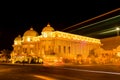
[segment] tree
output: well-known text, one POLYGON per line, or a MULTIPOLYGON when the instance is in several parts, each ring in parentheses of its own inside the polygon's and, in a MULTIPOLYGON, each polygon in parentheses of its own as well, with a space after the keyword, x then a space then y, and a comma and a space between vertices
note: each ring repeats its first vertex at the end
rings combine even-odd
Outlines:
POLYGON ((4 49, 1 51, 2 57, 0 58, 5 58, 6 62, 8 62, 11 57, 10 55, 11 51, 6 49, 4 49))

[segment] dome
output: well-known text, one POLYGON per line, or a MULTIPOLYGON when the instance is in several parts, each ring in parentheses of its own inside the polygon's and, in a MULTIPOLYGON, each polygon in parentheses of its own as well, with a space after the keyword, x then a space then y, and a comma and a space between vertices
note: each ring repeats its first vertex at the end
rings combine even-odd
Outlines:
POLYGON ((34 37, 40 35, 34 30, 32 29, 34 28, 30 28, 30 30, 27 30, 24 34, 23 36, 33 36, 34 37))
POLYGON ((43 31, 41 32, 50 32, 54 31, 54 28, 49 25, 51 24, 49 24, 41 30, 43 31))
POLYGON ((21 41, 21 35, 18 35, 15 39, 15 41, 21 41))

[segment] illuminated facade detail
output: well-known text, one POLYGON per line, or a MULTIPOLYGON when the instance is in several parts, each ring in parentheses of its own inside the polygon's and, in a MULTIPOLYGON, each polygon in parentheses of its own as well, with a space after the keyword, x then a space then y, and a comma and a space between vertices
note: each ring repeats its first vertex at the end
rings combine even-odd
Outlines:
POLYGON ((93 49, 94 50, 102 45, 99 39, 92 38, 79 35, 77 35, 60 31, 55 31, 53 27, 49 26, 51 25, 49 23, 47 26, 42 29, 41 35, 40 35, 32 28, 31 28, 24 33, 22 37, 19 34, 19 36, 15 38, 13 46, 13 51, 11 55, 11 59, 13 63, 17 62, 18 61, 20 62, 25 61, 29 63, 31 63, 32 60, 36 60, 34 61, 38 62, 42 59, 43 61, 52 59, 57 60, 61 60, 61 59, 65 62, 66 59, 74 60, 78 58, 78 56, 82 56, 83 58, 87 58, 93 49))

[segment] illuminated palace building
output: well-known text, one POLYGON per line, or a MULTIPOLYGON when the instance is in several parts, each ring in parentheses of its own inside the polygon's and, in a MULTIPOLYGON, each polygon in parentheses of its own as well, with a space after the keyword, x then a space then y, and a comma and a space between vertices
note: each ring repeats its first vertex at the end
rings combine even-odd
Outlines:
POLYGON ((120 22, 120 16, 119 14, 120 8, 114 10, 109 12, 93 18, 74 25, 71 27, 67 28, 62 31, 55 31, 53 27, 49 26, 51 25, 49 24, 45 27, 42 30, 41 35, 38 34, 32 27, 24 33, 22 37, 20 35, 14 39, 13 50, 11 54, 11 57, 12 63, 21 62, 25 61, 25 62, 29 63, 34 62, 39 62, 43 61, 44 62, 42 63, 51 61, 54 62, 62 62, 67 63, 86 64, 117 64, 119 63, 120 65, 120 38, 119 34, 120 28, 119 30, 120 22), (88 36, 93 35, 91 36, 98 36, 98 38, 96 37, 96 38, 90 37, 82 36, 81 37, 82 33, 87 34, 88 32, 88 36), (99 38, 100 37, 107 36, 108 35, 109 36, 111 34, 108 32, 113 32, 114 34, 114 36, 110 37, 103 38, 99 38), (116 31, 117 31, 118 36, 115 35, 116 31), (117 25, 117 30, 115 30, 115 29, 117 25), (110 29, 109 30, 109 31, 106 30, 110 29), (85 31, 86 29, 86 33, 85 31))
POLYGON ((48 61, 54 61, 71 62, 77 62, 77 60, 80 64, 82 62, 78 59, 84 59, 84 64, 86 59, 87 60, 88 60, 90 56, 90 54, 92 54, 95 49, 100 47, 101 45, 101 43, 99 39, 92 38, 79 35, 68 33, 60 31, 55 31, 53 27, 49 26, 51 25, 49 23, 47 26, 42 29, 41 35, 38 34, 32 27, 24 33, 22 37, 19 35, 14 39, 13 50, 11 54, 11 57, 12 63, 19 62, 17 61, 21 62, 25 61, 29 63, 34 60, 36 62, 41 62, 39 61, 43 60, 43 62, 47 60, 48 61))

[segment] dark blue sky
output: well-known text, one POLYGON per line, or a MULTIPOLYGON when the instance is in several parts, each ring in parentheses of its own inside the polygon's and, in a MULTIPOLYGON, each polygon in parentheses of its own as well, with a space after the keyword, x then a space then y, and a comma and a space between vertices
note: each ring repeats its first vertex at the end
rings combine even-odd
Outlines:
POLYGON ((55 0, 52 2, 48 1, 44 2, 26 1, 25 3, 24 1, 4 2, 0 3, 1 4, 0 9, 1 14, 0 15, 0 50, 4 49, 8 49, 12 50, 12 46, 14 38, 18 36, 19 34, 22 36, 26 30, 27 30, 32 26, 40 35, 41 33, 42 28, 46 26, 48 22, 50 23, 52 27, 56 30, 61 30, 65 28, 83 21, 94 17, 112 10, 117 8, 120 7, 119 2, 120 4, 120 1, 118 0, 79 0, 79 2, 66 1, 55 1, 55 0))

